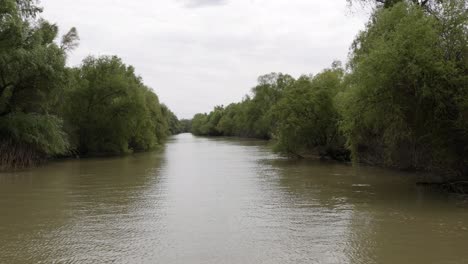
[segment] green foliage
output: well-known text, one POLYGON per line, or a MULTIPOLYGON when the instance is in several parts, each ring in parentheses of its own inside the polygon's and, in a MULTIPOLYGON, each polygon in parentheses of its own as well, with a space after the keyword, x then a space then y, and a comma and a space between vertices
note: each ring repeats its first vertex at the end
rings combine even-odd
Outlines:
POLYGON ((61 49, 65 51, 69 51, 74 49, 79 46, 78 45, 79 38, 78 33, 75 27, 72 27, 69 32, 65 34, 62 38, 61 45, 61 49))
POLYGON ((163 115, 163 110, 158 98, 157 95, 148 88, 142 85, 138 86, 140 94, 138 99, 144 99, 141 101, 137 101, 138 105, 135 105, 135 109, 140 109, 133 112, 133 115, 129 114, 128 118, 135 121, 133 131, 130 135, 131 137, 127 140, 129 150, 136 151, 143 151, 151 149, 162 143, 165 138, 167 137, 168 129, 167 121, 163 115))
POLYGON ((192 121, 192 133, 198 135, 221 136, 232 136, 253 137, 265 139, 275 138, 278 151, 297 156, 307 153, 316 152, 321 155, 343 160, 348 158, 347 152, 344 148, 344 140, 338 129, 339 116, 334 103, 334 98, 342 87, 342 82, 344 71, 336 62, 332 69, 328 69, 312 78, 304 76, 297 80, 288 75, 280 74, 272 74, 261 76, 258 84, 253 90, 253 98, 247 97, 240 103, 231 104, 226 107, 215 107, 213 111, 208 114, 196 114, 192 121))
POLYGON ((0 7, 0 168, 28 166, 48 157, 70 153, 87 154, 116 154, 148 150, 162 143, 168 135, 190 131, 196 135, 252 137, 275 140, 277 150, 298 156, 312 153, 345 161, 350 151, 355 161, 405 168, 415 168, 461 175, 468 175, 468 21, 467 2, 463 0, 361 0, 378 4, 366 28, 352 44, 347 70, 342 69, 338 63, 314 76, 303 76, 296 80, 287 74, 273 73, 259 77, 257 85, 243 101, 225 106, 217 106, 209 114, 196 114, 192 120, 179 120, 137 76, 133 67, 125 65, 118 57, 87 57, 78 68, 66 68, 66 53, 77 47, 79 38, 77 31, 74 27, 57 44, 58 26, 37 17, 41 10, 34 0, 2 0, 0 7))
POLYGON ((14 112, 37 112, 44 113, 49 111, 51 104, 58 100, 57 95, 65 83, 65 53, 53 42, 57 35, 58 27, 40 19, 35 27, 26 27, 21 31, 19 35, 11 35, 3 44, 9 43, 8 47, 4 47, 0 48, 0 115, 5 115, 14 112))
POLYGON ((228 136, 236 136, 247 137, 252 135, 251 128, 253 126, 248 123, 248 115, 247 111, 252 103, 250 98, 246 98, 243 102, 239 103, 234 103, 229 105, 224 109, 224 113, 217 125, 217 130, 222 132, 223 135, 228 136))
POLYGON ((162 106, 161 104, 162 114, 167 123, 168 131, 168 135, 172 135, 181 133, 182 129, 182 126, 177 117, 168 107, 163 104, 162 106))
POLYGON ((204 133, 206 132, 202 130, 202 126, 207 122, 207 115, 205 114, 199 114, 201 113, 197 114, 192 118, 192 122, 191 133, 193 133, 195 135, 207 135, 207 133, 204 133))
POLYGON ((337 94, 342 88, 342 81, 344 72, 341 68, 337 67, 333 69, 328 69, 321 73, 313 77, 304 76, 300 78, 290 87, 285 92, 283 97, 274 108, 274 116, 278 123, 276 131, 276 137, 277 141, 276 148, 281 151, 290 154, 301 156, 313 150, 321 156, 324 157, 328 156, 336 159, 345 160, 348 158, 347 152, 344 148, 344 140, 339 131, 338 126, 340 117, 334 103, 334 99, 337 94))
POLYGON ((260 76, 258 81, 258 85, 252 89, 253 96, 251 98, 247 96, 243 102, 236 104, 232 104, 226 107, 220 106, 215 107, 213 111, 208 114, 198 114, 193 118, 192 131, 195 135, 226 136, 238 136, 270 139, 275 125, 275 121, 272 117, 272 108, 280 99, 285 89, 294 83, 294 79, 291 76, 279 73, 271 73, 271 74, 260 76))
POLYGON ((55 110, 53 106, 59 102, 60 91, 66 82, 65 52, 54 43, 58 30, 57 26, 35 17, 42 10, 34 5, 34 1, 20 0, 15 1, 5 0, 0 3, 0 130, 2 151, 0 154, 1 168, 8 167, 19 167, 34 163, 33 159, 41 159, 48 156, 66 153, 68 145, 67 138, 62 129, 62 120, 53 114, 55 110))
POLYGON ((467 2, 462 0, 436 1, 383 1, 377 1, 383 8, 375 9, 366 29, 358 35, 352 46, 346 74, 338 64, 313 77, 303 76, 296 81, 288 75, 272 74, 260 77, 258 85, 253 89, 253 95, 241 102, 218 108, 207 114, 195 115, 192 125, 192 132, 199 135, 245 136, 268 139, 273 137, 276 141, 276 148, 282 152, 299 156, 312 152, 342 160, 348 158, 347 146, 355 161, 401 168, 414 168, 447 173, 453 175, 468 175, 468 41, 467 2))
POLYGON ((135 75, 133 67, 124 65, 117 57, 86 58, 80 68, 70 69, 65 66, 67 52, 77 48, 79 37, 75 27, 62 37, 60 47, 56 43, 58 31, 57 26, 37 17, 41 10, 34 0, 2 0, 0 6, 0 169, 13 168, 33 165, 48 157, 73 153, 85 154, 98 153, 115 154, 152 149, 159 144, 171 133, 177 133, 180 129, 177 117, 166 107, 160 105, 158 97, 135 75))
MULTIPOLYGON (((449 169, 460 170, 462 156, 457 149, 459 144, 466 141, 466 134, 458 133, 462 109, 458 103, 467 97, 466 30, 467 22, 466 11, 451 11, 449 16, 442 14, 450 8, 455 9, 457 1, 450 1, 439 14, 439 19, 423 10, 420 6, 403 3, 399 3, 391 8, 377 11, 372 18, 366 30, 360 34, 353 45, 353 53, 349 64, 351 73, 347 78, 347 90, 342 96, 341 112, 343 116, 342 128, 348 139, 348 143, 355 159, 367 162, 404 168, 449 169), (445 45, 448 40, 458 44, 445 45), (447 21, 453 25, 448 26, 447 21)), ((458 4, 459 9, 464 4, 458 4)))
POLYGON ((180 129, 180 133, 186 133, 191 132, 192 126, 192 120, 190 119, 181 119, 179 122, 180 129))
POLYGON ((215 128, 210 121, 210 115, 206 114, 197 114, 193 117, 192 122, 192 133, 196 135, 203 135, 214 136, 219 135, 216 130, 215 128))
POLYGON ((0 118, 0 134, 2 139, 8 139, 10 142, 30 145, 33 150, 47 156, 62 154, 66 152, 68 148, 68 142, 66 134, 62 131, 62 120, 56 116, 50 115, 43 115, 32 113, 28 114, 24 113, 15 113, 13 114, 9 114, 0 118))
POLYGON ((176 117, 165 106, 161 106, 157 96, 141 82, 140 78, 135 75, 133 67, 127 66, 116 56, 95 58, 89 57, 84 60, 83 64, 75 73, 78 80, 77 85, 70 90, 67 104, 66 119, 70 125, 76 146, 80 153, 86 154, 101 153, 117 154, 151 149, 161 142, 169 133, 168 122, 178 122, 176 117))
POLYGON ((295 80, 290 75, 272 73, 270 74, 259 77, 259 83, 253 90, 253 96, 251 101, 247 105, 246 113, 247 117, 247 122, 250 136, 254 137, 268 139, 272 137, 271 133, 275 125, 275 121, 272 117, 272 108, 281 98, 286 88, 293 84, 295 80))

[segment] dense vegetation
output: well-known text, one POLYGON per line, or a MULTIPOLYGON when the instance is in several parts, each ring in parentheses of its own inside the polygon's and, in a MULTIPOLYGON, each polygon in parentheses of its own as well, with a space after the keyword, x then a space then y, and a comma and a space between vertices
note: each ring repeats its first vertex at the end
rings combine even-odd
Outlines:
POLYGON ((336 61, 331 67, 315 75, 302 76, 297 79, 285 74, 271 74, 260 77, 258 84, 242 102, 216 107, 209 114, 196 114, 192 121, 192 132, 197 135, 251 137, 274 140, 279 151, 296 156, 302 156, 313 153, 340 160, 352 159, 358 162, 408 169, 416 169, 442 173, 451 177, 468 177, 468 18, 467 3, 463 0, 429 1, 377 0, 363 2, 378 2, 365 30, 360 33, 352 44, 348 63, 344 68, 336 61))
POLYGON ((66 66, 67 53, 75 48, 78 43, 77 29, 73 28, 57 43, 58 27, 38 17, 41 11, 34 0, 1 0, 0 5, 0 169, 15 168, 29 166, 55 156, 110 154, 117 154, 148 150, 160 144, 167 135, 180 132, 182 128, 174 114, 165 106, 160 103, 156 94, 149 88, 145 86, 132 67, 126 65, 117 57, 86 58, 80 67, 70 68, 66 66))

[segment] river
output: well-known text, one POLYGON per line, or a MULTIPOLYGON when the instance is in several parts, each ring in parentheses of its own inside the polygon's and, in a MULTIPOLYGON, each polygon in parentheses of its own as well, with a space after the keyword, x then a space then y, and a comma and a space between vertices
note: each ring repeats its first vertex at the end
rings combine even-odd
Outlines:
POLYGON ((468 263, 468 204, 457 198, 426 187, 416 187, 417 175, 369 167, 354 167, 340 163, 303 160, 288 160, 273 153, 266 142, 256 140, 195 137, 187 133, 172 137, 160 151, 115 158, 74 160, 54 162, 41 167, 13 173, 0 173, 0 263, 290 263, 468 263))

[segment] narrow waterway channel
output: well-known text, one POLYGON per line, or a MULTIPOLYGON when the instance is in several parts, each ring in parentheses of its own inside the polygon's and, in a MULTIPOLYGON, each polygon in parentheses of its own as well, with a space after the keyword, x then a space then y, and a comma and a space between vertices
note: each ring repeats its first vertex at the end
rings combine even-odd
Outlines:
POLYGON ((161 151, 116 158, 75 160, 50 163, 42 167, 14 173, 0 173, 0 263, 282 263, 468 263, 468 204, 458 199, 431 189, 416 186, 417 177, 412 174, 367 167, 354 168, 348 165, 329 162, 287 160, 277 156, 263 141, 219 138, 199 138, 186 133, 171 138, 161 151))

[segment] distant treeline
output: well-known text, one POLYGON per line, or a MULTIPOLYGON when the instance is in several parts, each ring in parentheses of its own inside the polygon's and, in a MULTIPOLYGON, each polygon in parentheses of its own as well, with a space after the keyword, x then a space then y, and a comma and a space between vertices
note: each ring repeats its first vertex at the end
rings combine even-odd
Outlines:
POLYGON ((168 135, 182 132, 182 127, 177 118, 166 106, 160 103, 156 94, 144 84, 141 78, 136 76, 134 68, 126 65, 117 57, 87 57, 80 66, 72 69, 66 66, 67 53, 78 45, 77 29, 73 28, 57 42, 58 27, 38 17, 41 11, 34 0, 1 0, 0 5, 0 169, 19 168, 33 165, 52 157, 86 155, 110 155, 149 150, 160 144, 168 135))
POLYGON ((191 130, 195 135, 251 137, 274 140, 278 151, 295 156, 303 156, 315 153, 323 157, 407 169, 415 169, 442 173, 447 176, 468 176, 468 27, 467 4, 465 0, 425 1, 381 0, 375 9, 364 31, 360 32, 351 47, 348 63, 344 67, 338 61, 320 73, 295 79, 288 74, 274 73, 259 77, 258 84, 242 102, 216 107, 208 114, 198 114, 193 117, 191 130))

